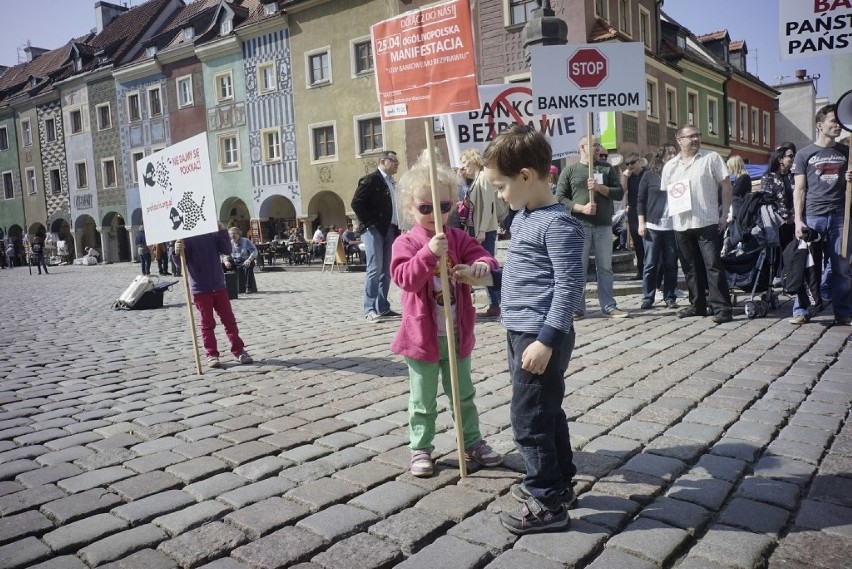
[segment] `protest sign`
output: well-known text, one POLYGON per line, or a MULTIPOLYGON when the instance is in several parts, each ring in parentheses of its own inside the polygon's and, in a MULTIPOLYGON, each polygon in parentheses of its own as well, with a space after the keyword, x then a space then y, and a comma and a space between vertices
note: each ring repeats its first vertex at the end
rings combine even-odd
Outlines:
POLYGON ((678 181, 668 185, 666 189, 667 195, 668 211, 670 215, 674 215, 691 211, 692 207, 691 190, 690 180, 686 179, 682 181, 678 181))
POLYGON ((478 102, 474 51, 469 2, 465 0, 453 0, 449 2, 411 11, 374 25, 371 29, 380 109, 383 120, 399 120, 465 111, 477 108, 478 102))
POLYGON ((533 105, 532 90, 529 85, 507 84, 479 85, 480 108, 468 112, 445 115, 444 124, 449 153, 450 163, 457 166, 462 152, 470 148, 476 148, 482 153, 491 141, 501 132, 515 124, 526 124, 535 128, 547 138, 551 145, 554 160, 579 155, 580 123, 581 115, 560 115, 536 113, 533 105))
POLYGON ((852 52, 852 0, 781 0, 779 6, 779 43, 781 59, 788 59, 826 55, 832 53, 852 52))
POLYGON ((206 133, 202 133, 142 158, 136 164, 142 213, 147 243, 159 243, 217 231, 218 227, 206 133))
POLYGON ((645 111, 645 82, 644 45, 639 41, 608 44, 581 44, 557 46, 536 46, 531 49, 532 89, 536 112, 562 114, 584 112, 627 111, 645 111))

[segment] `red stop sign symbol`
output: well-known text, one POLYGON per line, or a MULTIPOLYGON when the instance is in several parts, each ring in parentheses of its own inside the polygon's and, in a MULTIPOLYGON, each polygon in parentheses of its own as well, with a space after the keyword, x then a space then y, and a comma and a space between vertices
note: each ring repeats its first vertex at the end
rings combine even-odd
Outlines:
POLYGON ((567 62, 568 69, 567 71, 568 77, 579 89, 589 89, 596 88, 606 79, 608 71, 607 59, 600 51, 594 48, 580 48, 570 56, 567 62))

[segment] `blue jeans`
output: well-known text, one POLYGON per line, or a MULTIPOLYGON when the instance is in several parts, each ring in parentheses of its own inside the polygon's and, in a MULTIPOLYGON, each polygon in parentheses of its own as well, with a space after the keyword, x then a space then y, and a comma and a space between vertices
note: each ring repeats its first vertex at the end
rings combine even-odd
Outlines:
MULTIPOLYGON (((497 231, 493 231, 485 232, 485 239, 482 244, 483 248, 494 257, 496 251, 497 231)), ((490 305, 499 307, 501 290, 498 286, 487 287, 490 305)))
POLYGON ((565 390, 564 376, 574 345, 575 335, 572 329, 553 349, 551 358, 543 374, 536 375, 521 369, 522 357, 527 347, 537 339, 535 334, 507 331, 508 361, 512 385, 512 397, 510 405, 510 416, 516 445, 524 461, 526 470, 524 485, 530 494, 550 509, 560 506, 560 493, 571 486, 576 470, 574 465, 567 418, 562 407, 565 390))
MULTIPOLYGON (((832 305, 835 318, 844 318, 852 316, 852 271, 847 261, 840 256, 842 238, 843 218, 843 212, 817 216, 805 216, 805 225, 819 233, 826 243, 826 247, 831 269, 830 283, 832 305)), ((793 315, 807 315, 807 311, 799 306, 798 298, 794 297, 793 315)))
MULTIPOLYGON (((585 237, 582 259, 584 274, 588 273, 589 257, 593 247, 595 256, 597 283, 597 293, 601 308, 606 313, 617 306, 614 298, 612 262, 612 229, 611 225, 599 226, 583 223, 585 237)), ((583 295, 582 311, 585 311, 585 288, 583 295)))
POLYGON ((379 230, 374 227, 370 227, 362 233, 361 239, 365 245, 367 266, 366 271, 364 291, 364 313, 375 312, 382 315, 390 310, 388 295, 390 284, 390 267, 392 252, 392 245, 396 235, 396 231, 394 227, 389 228, 386 234, 382 235, 379 230))
POLYGON ((676 300, 675 291, 677 283, 677 249, 674 231, 665 231, 646 229, 644 242, 643 300, 654 301, 657 285, 662 275, 664 300, 676 300))

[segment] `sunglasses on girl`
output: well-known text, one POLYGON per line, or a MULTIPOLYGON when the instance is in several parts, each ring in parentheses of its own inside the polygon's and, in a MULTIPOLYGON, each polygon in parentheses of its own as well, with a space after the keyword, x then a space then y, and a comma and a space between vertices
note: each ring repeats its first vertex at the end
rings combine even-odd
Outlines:
MULTIPOLYGON (((429 215, 433 213, 434 209, 433 204, 429 203, 423 203, 417 204, 415 206, 419 213, 423 215, 429 215)), ((440 204, 440 209, 441 213, 445 214, 450 212, 453 206, 453 203, 449 201, 441 201, 440 204)))

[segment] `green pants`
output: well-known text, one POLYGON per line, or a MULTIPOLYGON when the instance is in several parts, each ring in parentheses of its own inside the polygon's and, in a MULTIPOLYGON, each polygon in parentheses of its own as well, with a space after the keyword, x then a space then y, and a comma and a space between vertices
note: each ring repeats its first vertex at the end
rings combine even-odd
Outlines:
MULTIPOLYGON (((440 373, 444 391, 448 399, 451 413, 453 412, 449 361, 447 341, 446 337, 440 337, 439 342, 440 350, 439 363, 431 363, 405 357, 409 369, 410 385, 409 412, 410 450, 432 450, 437 412, 437 397, 438 377, 440 373)), ((478 413, 474 403, 475 390, 470 375, 471 365, 469 357, 457 360, 461 411, 465 449, 470 447, 482 439, 479 427, 478 413)))

